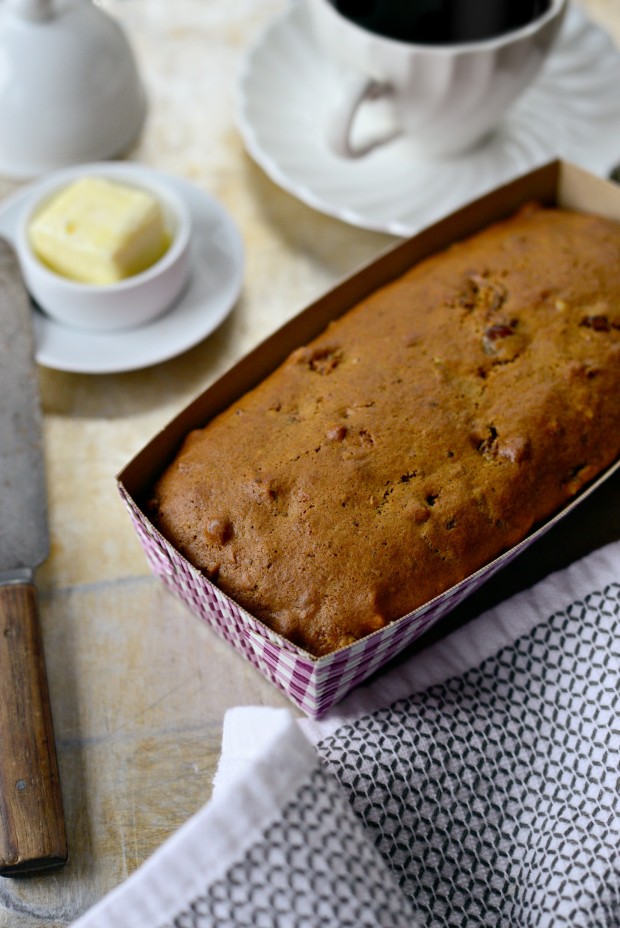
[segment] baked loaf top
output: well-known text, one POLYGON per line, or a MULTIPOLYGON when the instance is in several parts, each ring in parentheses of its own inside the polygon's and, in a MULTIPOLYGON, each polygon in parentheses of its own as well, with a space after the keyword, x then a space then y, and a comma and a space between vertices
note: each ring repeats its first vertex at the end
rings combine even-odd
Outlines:
POLYGON ((535 523, 553 513, 620 453, 620 224, 566 210, 531 207, 429 258, 364 300, 203 429, 192 432, 154 489, 153 516, 161 531, 182 554, 250 613, 312 654, 323 655, 348 644, 419 607, 523 538, 535 523))

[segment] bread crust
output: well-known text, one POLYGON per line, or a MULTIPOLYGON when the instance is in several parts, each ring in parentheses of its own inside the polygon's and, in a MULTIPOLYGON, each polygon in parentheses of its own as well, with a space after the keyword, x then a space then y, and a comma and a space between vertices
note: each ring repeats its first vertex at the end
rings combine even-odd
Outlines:
POLYGON ((620 454, 620 224, 564 209, 530 206, 419 264, 357 305, 201 430, 192 432, 153 490, 153 518, 163 534, 193 564, 239 604, 276 631, 316 656, 330 653, 416 609, 521 540, 532 527, 556 511, 620 454))

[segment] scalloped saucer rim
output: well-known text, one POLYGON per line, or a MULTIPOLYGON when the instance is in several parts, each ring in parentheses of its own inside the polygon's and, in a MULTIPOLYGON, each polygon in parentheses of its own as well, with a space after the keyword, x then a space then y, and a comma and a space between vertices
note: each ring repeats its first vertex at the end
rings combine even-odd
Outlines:
MULTIPOLYGON (((244 56, 237 84, 236 122, 248 153, 276 184, 315 210, 355 226, 399 236, 409 236, 458 207, 509 180, 559 156, 605 177, 617 159, 617 135, 613 128, 620 123, 620 53, 604 30, 578 9, 570 7, 556 46, 537 79, 508 113, 501 127, 484 143, 468 153, 453 158, 431 161, 420 158, 404 138, 352 163, 331 154, 316 127, 322 114, 321 90, 333 90, 339 72, 316 49, 303 3, 296 0, 264 28, 244 56), (558 108, 558 82, 571 84, 558 108), (603 82, 608 94, 599 94, 603 82)), ((379 110, 377 119, 387 118, 379 110)))

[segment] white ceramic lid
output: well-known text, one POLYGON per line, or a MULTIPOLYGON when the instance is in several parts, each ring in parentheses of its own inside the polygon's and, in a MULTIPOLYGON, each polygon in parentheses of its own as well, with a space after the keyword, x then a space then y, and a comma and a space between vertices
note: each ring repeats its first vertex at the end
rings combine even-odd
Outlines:
POLYGON ((121 154, 129 148, 140 132, 146 115, 146 98, 133 53, 125 34, 113 18, 89 0, 4 0, 0 5, 0 172, 12 178, 27 178, 80 162, 101 160, 121 154))

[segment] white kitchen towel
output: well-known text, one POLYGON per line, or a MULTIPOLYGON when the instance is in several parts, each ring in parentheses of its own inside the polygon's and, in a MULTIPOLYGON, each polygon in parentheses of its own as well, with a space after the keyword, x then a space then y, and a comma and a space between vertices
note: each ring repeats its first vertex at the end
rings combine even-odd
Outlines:
MULTIPOLYGON (((352 694, 322 720, 303 719, 298 723, 342 788, 373 844, 381 853, 423 926, 486 926, 490 928, 619 928, 620 916, 620 544, 613 543, 507 601, 352 694)), ((216 791, 239 759, 234 734, 244 729, 239 709, 226 718, 224 750, 216 780, 216 791)))
POLYGON ((345 928, 417 928, 412 910, 400 892, 387 864, 373 846, 341 790, 287 710, 251 709, 237 713, 238 725, 232 724, 232 752, 241 758, 226 784, 220 786, 215 797, 120 887, 116 889, 74 924, 74 928, 250 928, 308 928, 322 926, 345 928), (263 725, 260 743, 256 736, 255 722, 263 725))
POLYGON ((222 754, 211 802, 120 888, 76 924, 81 928, 204 928, 216 926, 293 928, 420 925, 426 928, 620 928, 620 543, 612 544, 488 612, 359 689, 321 720, 295 720, 288 711, 238 707, 226 715, 222 754))

